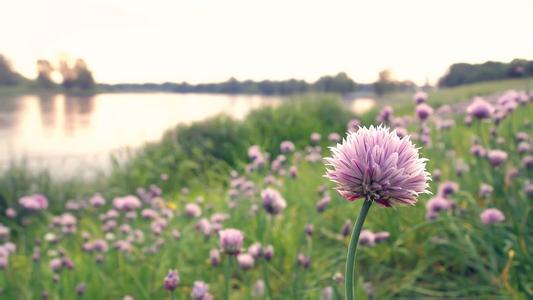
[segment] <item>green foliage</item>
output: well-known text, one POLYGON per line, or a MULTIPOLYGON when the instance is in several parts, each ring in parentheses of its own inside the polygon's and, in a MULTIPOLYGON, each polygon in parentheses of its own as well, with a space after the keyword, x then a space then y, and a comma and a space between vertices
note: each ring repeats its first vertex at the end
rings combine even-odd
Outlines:
POLYGON ((484 81, 489 81, 513 78, 533 76, 533 61, 529 61, 521 59, 516 59, 508 63, 497 62, 489 61, 479 64, 458 63, 451 65, 446 75, 441 78, 438 86, 449 87, 467 84, 484 81))
MULTIPOLYGON (((257 144, 274 156, 279 153, 279 143, 285 139, 292 140, 300 152, 308 145, 311 132, 321 132, 323 154, 328 155, 326 135, 331 132, 343 133, 350 116, 336 96, 311 96, 307 99, 293 99, 276 108, 264 108, 253 112, 244 121, 235 121, 222 116, 187 126, 179 126, 167 132, 161 142, 148 145, 130 154, 126 163, 116 157, 112 174, 91 184, 81 181, 55 182, 46 173, 32 174, 23 166, 14 166, 0 177, 1 204, 15 207, 19 196, 37 192, 46 194, 52 204, 52 211, 30 216, 31 223, 25 227, 20 226, 21 215, 17 220, 3 218, 1 222, 11 228, 12 240, 17 243, 17 252, 11 256, 9 266, 0 272, 0 282, 6 299, 37 299, 45 289, 52 299, 74 299, 76 283, 86 282, 86 299, 120 299, 128 293, 138 299, 163 299, 170 297, 162 288, 162 281, 169 268, 178 268, 182 279, 177 295, 178 299, 189 299, 194 280, 206 280, 215 299, 221 297, 224 285, 222 267, 210 267, 208 260, 209 250, 218 246, 216 237, 206 239, 194 229, 195 221, 178 214, 160 237, 151 234, 150 221, 139 218, 130 222, 131 226, 145 232, 146 245, 153 245, 159 237, 167 242, 156 254, 144 252, 139 244, 130 255, 110 250, 101 264, 96 264, 94 255, 83 251, 81 232, 86 231, 99 238, 104 237, 98 212, 105 212, 110 206, 78 212, 78 233, 64 238, 58 245, 43 240, 40 246, 42 257, 38 264, 31 261, 35 237, 43 238, 50 228, 51 213, 58 215, 65 200, 86 198, 96 192, 101 192, 109 202, 114 196, 134 193, 136 188, 156 184, 163 188, 165 203, 175 205, 179 214, 185 203, 194 201, 200 195, 204 197, 203 216, 208 217, 217 212, 227 212, 232 216, 223 225, 243 230, 246 236, 245 247, 256 241, 275 246, 274 259, 266 266, 274 299, 319 299, 324 286, 333 286, 338 300, 342 298, 342 287, 333 281, 333 274, 343 271, 348 240, 339 234, 346 219, 354 220, 362 202, 347 202, 332 192, 332 202, 325 212, 318 214, 315 206, 320 197, 316 191, 320 185, 332 186, 323 178, 324 166, 321 162, 310 164, 296 154, 289 154, 286 166, 298 166, 298 177, 276 176, 281 183, 275 186, 287 201, 287 208, 279 217, 269 218, 261 211, 254 216, 249 214, 253 204, 260 204, 259 195, 239 198, 236 208, 228 209, 227 183, 230 169, 243 170, 248 146, 257 144), (77 265, 73 271, 63 270, 59 283, 54 283, 48 263, 53 255, 49 251, 60 246, 77 265), (300 252, 312 257, 311 269, 303 270, 295 261, 300 252), (315 224, 315 235, 307 238, 303 232, 307 223, 315 224), (175 241, 169 230, 178 228, 183 238, 175 241), (179 193, 182 186, 188 186, 192 191, 187 197, 179 193), (160 180, 161 172, 169 175, 169 181, 160 180)), ((443 179, 459 182, 460 192, 453 196, 455 212, 442 213, 436 221, 425 220, 425 204, 432 195, 424 195, 416 206, 390 209, 372 207, 364 229, 390 232, 390 239, 373 247, 359 248, 357 299, 365 299, 364 284, 371 282, 375 291, 374 299, 404 298, 530 299, 533 295, 530 276, 532 269, 533 222, 531 203, 523 191, 524 183, 531 179, 531 171, 520 167, 522 157, 516 153, 515 133, 522 131, 533 137, 530 121, 533 106, 521 106, 498 126, 496 134, 504 140, 499 143, 489 137, 490 124, 475 122, 470 128, 461 123, 462 115, 455 116, 457 125, 448 130, 439 130, 431 125, 432 145, 422 148, 422 156, 429 158, 429 171, 440 169, 443 179), (472 157, 469 150, 472 137, 479 137, 485 147, 502 149, 510 154, 506 164, 494 170, 484 159, 472 157), (491 226, 483 225, 479 218, 481 210, 495 206, 504 212, 507 221, 491 226), (478 191, 481 183, 491 184, 495 190, 489 198, 479 198, 478 191), (456 163, 459 159, 471 168, 462 177, 456 173, 456 163), (519 167, 519 175, 514 181, 506 181, 506 171, 514 167, 519 167)), ((232 278, 232 299, 249 299, 253 283, 264 276, 263 266, 259 264, 249 271, 234 271, 232 278)), ((460 98, 467 100, 471 92, 515 86, 504 82, 491 86, 485 85, 430 93, 429 103, 455 103, 460 98)), ((265 187, 264 177, 271 172, 265 169, 248 175, 259 191, 265 187)), ((403 103, 408 108, 396 107, 396 113, 412 113, 412 100, 409 96, 403 103)), ((374 112, 361 118, 366 125, 374 120, 374 112)), ((419 132, 420 124, 411 124, 409 132, 419 132)), ((431 183, 431 191, 436 194, 440 181, 431 183)))
POLYGON ((23 77, 12 69, 10 62, 4 56, 0 54, 0 86, 14 86, 19 84, 23 81, 23 77))

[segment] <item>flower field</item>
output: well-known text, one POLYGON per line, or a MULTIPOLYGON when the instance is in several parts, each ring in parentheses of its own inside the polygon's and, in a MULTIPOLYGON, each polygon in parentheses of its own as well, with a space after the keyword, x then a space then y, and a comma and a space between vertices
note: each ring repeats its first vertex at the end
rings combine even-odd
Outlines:
POLYGON ((0 299, 345 299, 345 260, 352 228, 364 201, 377 202, 371 207, 358 240, 354 289, 356 299, 418 298, 525 299, 533 297, 533 210, 533 94, 529 91, 503 90, 479 97, 470 95, 448 101, 440 95, 418 93, 406 102, 381 108, 362 116, 353 116, 335 96, 315 95, 303 100, 290 100, 276 108, 265 108, 251 113, 245 121, 234 121, 223 116, 168 131, 160 142, 132 152, 127 162, 115 161, 112 172, 88 182, 78 177, 58 183, 45 172, 34 175, 18 164, 0 176, 0 240, 0 299), (375 134, 377 129, 386 131, 397 145, 389 149, 388 137, 378 144, 389 152, 371 156, 364 143, 355 150, 356 134, 375 134), (420 164, 403 165, 412 155, 420 158, 420 164), (403 150, 410 140, 415 146, 408 152, 403 150))

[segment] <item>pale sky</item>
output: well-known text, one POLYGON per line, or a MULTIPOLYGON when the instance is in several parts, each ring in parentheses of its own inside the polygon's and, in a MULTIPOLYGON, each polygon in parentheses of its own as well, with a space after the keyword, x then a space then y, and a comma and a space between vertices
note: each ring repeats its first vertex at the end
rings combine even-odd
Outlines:
POLYGON ((356 82, 373 82, 381 69, 390 68, 399 79, 410 79, 422 84, 427 77, 433 82, 442 75, 450 64, 457 62, 509 61, 514 58, 533 59, 533 0, 507 0, 503 1, 477 0, 357 1, 231 0, 153 0, 147 1, 125 0, 0 0, 0 52, 10 58, 15 68, 28 77, 36 77, 35 62, 38 58, 56 59, 62 53, 86 59, 98 82, 219 82, 229 78, 262 80, 296 78, 312 81, 323 75, 346 71, 356 82))

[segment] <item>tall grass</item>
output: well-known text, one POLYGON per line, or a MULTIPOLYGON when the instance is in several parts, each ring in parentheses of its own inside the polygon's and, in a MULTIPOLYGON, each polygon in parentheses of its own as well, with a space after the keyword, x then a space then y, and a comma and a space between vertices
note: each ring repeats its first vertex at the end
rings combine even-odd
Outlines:
MULTIPOLYGON (((130 159, 123 163, 115 159, 112 174, 91 183, 74 180, 58 184, 46 173, 32 174, 22 166, 14 166, 0 177, 0 191, 3 206, 17 207, 16 201, 23 195, 38 192, 44 193, 53 204, 51 211, 29 215, 22 212, 15 220, 2 218, 2 223, 11 228, 11 234, 18 247, 7 268, 0 272, 0 286, 6 299, 37 299, 45 290, 51 299, 73 299, 78 282, 86 282, 86 299, 120 299, 128 293, 138 299, 164 299, 169 295, 162 289, 162 280, 169 268, 178 268, 182 279, 177 295, 179 299, 188 299, 194 280, 203 280, 209 283, 211 293, 218 299, 224 292, 224 273, 221 267, 211 267, 208 260, 209 250, 218 247, 216 235, 206 239, 195 230, 195 221, 182 215, 184 205, 200 196, 204 198, 203 215, 208 217, 216 211, 231 214, 223 226, 244 230, 247 246, 256 241, 275 246, 274 259, 266 265, 266 273, 260 262, 250 271, 236 271, 232 275, 232 299, 250 299, 253 283, 267 275, 273 299, 318 299, 326 286, 333 286, 336 300, 342 298, 342 287, 333 279, 335 273, 343 271, 347 239, 339 234, 346 219, 351 219, 360 208, 361 202, 348 203, 331 191, 332 202, 325 212, 317 213, 315 205, 320 198, 316 188, 329 183, 323 178, 324 164, 307 162, 297 154, 288 155, 288 165, 298 166, 298 177, 276 176, 280 184, 274 184, 289 204, 281 216, 271 219, 261 211, 254 215, 249 214, 252 206, 260 203, 259 194, 239 198, 235 209, 228 209, 228 174, 233 168, 242 173, 245 167, 248 146, 258 144, 275 158, 282 140, 292 140, 303 154, 312 132, 321 132, 323 155, 328 155, 326 136, 331 132, 343 133, 351 116, 336 97, 326 96, 320 99, 291 100, 278 108, 266 108, 253 112, 242 122, 221 116, 189 126, 180 126, 165 133, 161 142, 152 144, 132 153, 130 159), (128 255, 111 249, 101 264, 95 263, 95 255, 81 250, 83 230, 95 237, 104 237, 99 216, 110 207, 73 211, 78 219, 78 230, 75 235, 63 237, 58 244, 45 241, 44 234, 56 231, 49 226, 52 217, 63 210, 64 200, 84 199, 99 191, 109 200, 116 196, 135 193, 136 188, 151 185, 162 186, 164 205, 176 208, 177 215, 159 237, 151 233, 150 221, 138 218, 130 222, 119 216, 119 224, 126 223, 145 232, 145 240, 128 255), (48 261, 62 248, 75 263, 75 269, 62 271, 59 283, 53 283, 48 261), (310 256, 313 261, 309 269, 301 268, 295 259, 300 252, 310 256), (34 263, 31 258, 36 239, 40 240, 41 261, 34 263), (304 227, 311 222, 316 230, 312 237, 304 235, 304 227), (165 244, 155 253, 148 251, 161 238, 165 244), (171 236, 170 229, 180 229, 182 236, 178 241, 171 236), (188 187, 191 194, 181 194, 182 187, 188 187), (27 226, 20 225, 24 218, 31 222, 27 226), (168 181, 160 180, 163 173, 169 176, 168 181)), ((533 137, 530 118, 533 113, 532 104, 516 110, 498 126, 498 136, 504 140, 500 144, 490 137, 488 124, 465 126, 460 115, 456 116, 456 125, 449 130, 432 129, 432 145, 422 148, 422 155, 428 158, 430 171, 440 169, 443 179, 459 182, 460 192, 452 196, 457 208, 452 212, 444 213, 435 221, 426 221, 424 204, 432 196, 423 196, 414 208, 374 209, 364 228, 376 231, 388 231, 392 235, 387 242, 359 249, 358 267, 364 277, 358 278, 357 299, 367 298, 363 285, 371 282, 376 299, 395 297, 474 298, 510 298, 525 299, 533 297, 530 275, 533 271, 531 200, 523 193, 523 185, 531 178, 532 172, 520 167, 522 157, 516 153, 515 133, 522 131, 533 137), (482 138, 486 147, 502 149, 510 154, 505 166, 494 169, 483 159, 473 157, 469 151, 472 137, 482 138), (498 207, 507 217, 505 223, 489 226, 480 223, 479 214, 486 207, 498 207), (494 186, 494 193, 487 200, 477 196, 481 182, 494 186), (458 176, 455 165, 460 159, 470 167, 468 172, 458 176), (520 175, 513 181, 506 180, 506 172, 512 167, 519 168, 520 175)), ((263 180, 270 170, 264 169, 247 175, 259 191, 267 185, 263 180)), ((436 193, 440 180, 431 184, 431 190, 436 193)), ((371 114, 362 119, 367 124, 375 118, 371 114)), ((420 125, 412 124, 409 131, 416 133, 420 125)), ((115 239, 125 236, 115 230, 115 239)))

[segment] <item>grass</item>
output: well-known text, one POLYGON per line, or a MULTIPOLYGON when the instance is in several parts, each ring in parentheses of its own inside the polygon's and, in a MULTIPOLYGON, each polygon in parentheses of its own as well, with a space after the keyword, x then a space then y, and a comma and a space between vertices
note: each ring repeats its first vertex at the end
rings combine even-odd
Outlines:
MULTIPOLYGON (((177 292, 177 299, 188 299, 194 280, 202 280, 210 284, 210 291, 218 300, 224 292, 224 267, 210 267, 209 250, 219 246, 216 235, 206 238, 195 230, 196 220, 183 216, 184 205, 203 196, 203 216, 208 217, 217 211, 231 215, 223 227, 244 230, 246 246, 256 242, 273 245, 275 252, 272 262, 259 261, 250 271, 232 270, 231 299, 249 299, 256 281, 267 277, 274 299, 318 299, 325 287, 332 286, 336 300, 341 298, 343 287, 332 278, 338 272, 343 272, 348 239, 339 234, 346 220, 355 221, 361 202, 347 202, 331 191, 332 202, 323 213, 317 213, 315 205, 321 198, 316 189, 323 185, 333 187, 323 177, 324 167, 321 162, 307 162, 304 158, 311 132, 321 132, 323 155, 328 155, 326 136, 331 132, 344 132, 347 121, 352 117, 334 95, 310 99, 292 100, 278 108, 266 108, 254 112, 242 122, 220 117, 167 131, 161 142, 149 145, 133 153, 126 163, 115 161, 112 174, 89 183, 74 179, 67 182, 55 182, 47 173, 33 174, 23 166, 14 166, 0 177, 1 207, 17 207, 19 214, 16 220, 3 218, 2 223, 11 229, 11 240, 17 243, 17 251, 10 256, 8 268, 0 272, 0 284, 5 299, 36 299, 46 290, 50 299, 73 299, 77 283, 86 283, 86 299, 120 299, 128 293, 138 299, 171 299, 161 286, 168 269, 177 267, 182 280, 177 292), (147 187, 152 184, 160 185, 164 194, 151 207, 162 213, 163 208, 175 209, 167 227, 159 236, 152 233, 151 222, 140 217, 130 221, 122 214, 117 220, 118 225, 127 224, 144 233, 144 240, 136 242, 130 254, 110 249, 101 264, 95 262, 96 254, 82 251, 82 232, 88 232, 92 238, 104 238, 100 216, 110 208, 112 197, 136 193, 137 187, 147 187), (279 143, 285 139, 293 140, 299 153, 288 155, 287 169, 291 164, 298 168, 298 178, 276 174, 277 184, 270 185, 279 190, 288 203, 287 208, 279 217, 271 218, 260 209, 255 215, 249 214, 254 205, 261 204, 258 192, 268 185, 264 179, 271 172, 267 169, 245 174, 247 146, 258 144, 274 158, 279 154, 279 143), (78 219, 76 235, 63 235, 58 228, 49 227, 53 216, 65 212, 64 204, 69 200, 84 200, 98 191, 109 201, 106 207, 71 211, 78 219), (253 183, 255 193, 239 193, 233 209, 229 209, 229 171, 236 170, 253 183), (18 209, 18 198, 36 192, 44 193, 52 203, 49 210, 34 214, 18 209), (62 270, 59 283, 54 283, 48 263, 59 251, 64 251, 75 264, 74 270, 62 270), (305 270, 295 261, 300 252, 312 258, 311 268, 305 270), (31 257, 39 239, 40 262, 32 262, 31 257), (45 235, 52 232, 61 238, 58 243, 47 242, 45 235), (304 227, 310 223, 315 225, 313 237, 304 235, 304 227), (171 229, 181 230, 181 240, 172 238, 171 229), (185 195, 181 191, 184 186, 191 191, 185 195), (161 179, 162 172, 170 177, 165 181, 161 179)), ((489 136, 489 123, 475 123, 470 128, 461 123, 462 116, 456 115, 456 125, 448 130, 438 130, 431 124, 432 144, 421 149, 423 156, 429 157, 429 171, 440 170, 443 178, 430 184, 435 194, 441 181, 450 180, 460 183, 460 191, 454 195, 455 210, 441 214, 436 221, 426 221, 424 205, 432 195, 423 196, 417 206, 386 209, 375 206, 371 210, 364 227, 373 231, 389 231, 392 237, 375 247, 359 247, 357 299, 367 298, 362 284, 372 284, 376 299, 396 297, 403 298, 425 297, 444 298, 507 298, 526 299, 533 296, 529 274, 533 273, 531 200, 523 192, 524 184, 531 179, 531 170, 520 167, 523 156, 516 153, 515 133, 522 131, 533 137, 530 117, 533 113, 533 106, 529 104, 516 110, 498 126, 497 132, 503 143, 489 136), (504 166, 494 169, 483 159, 473 157, 469 151, 472 137, 479 137, 486 148, 498 148, 510 153, 504 166), (504 212, 507 221, 491 226, 483 225, 478 216, 486 207, 497 207, 504 212), (484 199, 477 196, 481 182, 495 187, 491 197, 484 199), (506 181, 506 171, 518 167, 519 175, 514 181, 506 181), (468 165, 469 171, 462 175, 456 173, 456 163, 460 161, 468 165)), ((430 103, 454 103, 475 94, 498 92, 505 88, 519 88, 519 80, 478 85, 430 93, 430 103)), ((397 113, 412 113, 411 98, 396 107, 397 113)), ((407 127, 412 133, 420 132, 420 123, 414 122, 407 127)), ((375 116, 373 112, 361 118, 366 125, 372 122, 375 116)), ((114 240, 125 239, 129 235, 113 230, 114 240)))

